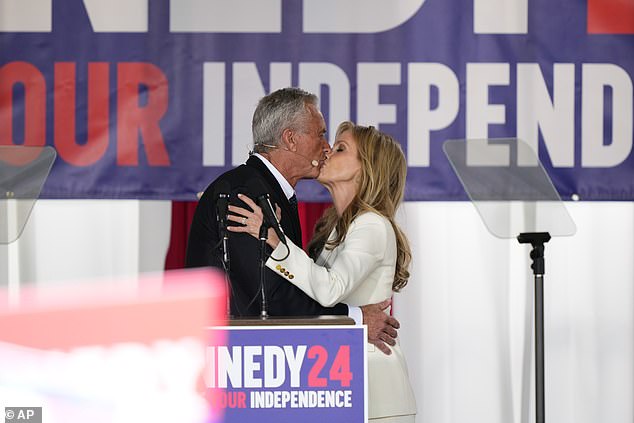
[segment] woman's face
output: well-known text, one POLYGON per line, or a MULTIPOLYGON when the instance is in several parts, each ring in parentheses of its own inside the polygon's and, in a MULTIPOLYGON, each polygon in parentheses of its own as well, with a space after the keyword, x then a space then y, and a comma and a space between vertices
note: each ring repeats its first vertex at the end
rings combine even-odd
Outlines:
POLYGON ((335 142, 322 167, 318 179, 318 181, 326 185, 340 183, 355 182, 355 179, 359 174, 361 170, 361 162, 358 155, 357 143, 350 131, 345 131, 339 135, 335 142))

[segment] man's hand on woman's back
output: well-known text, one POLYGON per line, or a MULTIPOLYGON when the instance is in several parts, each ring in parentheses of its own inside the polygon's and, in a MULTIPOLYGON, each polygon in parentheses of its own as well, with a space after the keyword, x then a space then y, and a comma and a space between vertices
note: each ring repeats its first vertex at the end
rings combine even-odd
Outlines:
POLYGON ((385 313, 385 311, 391 304, 391 299, 387 299, 380 303, 367 305, 360 307, 363 315, 363 324, 367 325, 368 335, 368 341, 374 345, 387 355, 391 355, 391 350, 387 345, 393 346, 396 344, 397 330, 401 326, 397 319, 385 313))

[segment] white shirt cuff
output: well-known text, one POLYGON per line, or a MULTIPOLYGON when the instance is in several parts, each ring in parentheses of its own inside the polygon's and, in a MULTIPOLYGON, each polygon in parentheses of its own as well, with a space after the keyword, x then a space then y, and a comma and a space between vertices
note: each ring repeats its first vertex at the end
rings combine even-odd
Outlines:
POLYGON ((363 323, 363 315, 361 310, 360 307, 356 306, 349 306, 348 304, 348 316, 354 320, 356 325, 362 325, 363 323))

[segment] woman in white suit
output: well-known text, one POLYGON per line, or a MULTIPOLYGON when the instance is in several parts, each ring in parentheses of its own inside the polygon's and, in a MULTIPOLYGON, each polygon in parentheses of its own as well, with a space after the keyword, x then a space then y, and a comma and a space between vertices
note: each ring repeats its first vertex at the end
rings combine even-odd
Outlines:
MULTIPOLYGON (((376 303, 391 298, 393 291, 398 291, 406 285, 409 276, 408 267, 411 257, 408 241, 394 220, 395 212, 403 197, 407 167, 404 155, 398 143, 389 136, 373 128, 356 125, 350 122, 343 122, 338 128, 335 142, 322 168, 318 179, 332 194, 333 205, 317 223, 315 236, 308 246, 310 256, 289 241, 287 246, 279 242, 273 231, 269 231, 268 244, 274 249, 267 265, 323 305, 328 306, 341 302, 354 306, 376 303)), ((377 422, 414 422, 416 410, 415 399, 410 385, 405 359, 397 342, 388 356, 368 343, 369 418, 377 422)), ((237 215, 231 219, 240 222, 248 221, 248 225, 231 227, 232 231, 249 233, 257 238, 262 217, 260 208, 246 196, 242 198, 254 211, 232 206, 230 210, 237 215)))

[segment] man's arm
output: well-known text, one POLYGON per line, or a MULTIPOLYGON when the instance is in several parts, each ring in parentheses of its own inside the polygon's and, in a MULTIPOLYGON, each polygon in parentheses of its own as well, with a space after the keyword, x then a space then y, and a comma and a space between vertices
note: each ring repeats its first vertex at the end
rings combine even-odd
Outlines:
POLYGON ((218 247, 218 243, 219 239, 215 211, 215 203, 210 192, 205 192, 205 194, 200 200, 197 206, 191 225, 187 243, 185 267, 201 267, 212 266, 222 268, 218 247))

